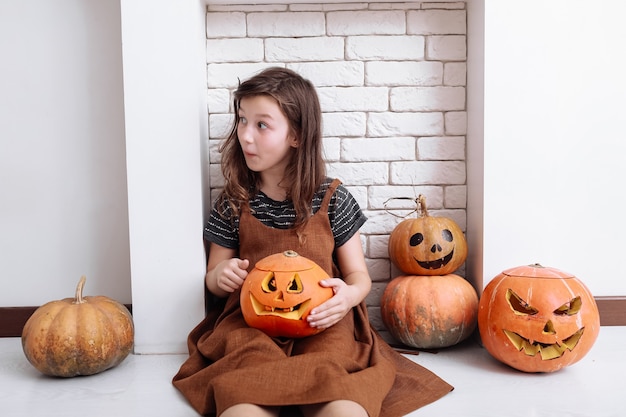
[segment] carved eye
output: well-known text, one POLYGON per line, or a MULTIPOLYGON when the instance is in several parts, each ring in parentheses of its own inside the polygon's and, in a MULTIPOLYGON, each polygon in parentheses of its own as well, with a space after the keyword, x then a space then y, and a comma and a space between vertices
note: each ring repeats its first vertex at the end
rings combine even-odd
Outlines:
POLYGON ((580 297, 576 297, 564 304, 555 310, 554 309, 554 314, 559 315, 567 315, 569 316, 577 314, 580 310, 582 306, 582 301, 580 297))
POLYGON ((261 289, 262 287, 263 292, 268 293, 273 292, 277 290, 276 279, 273 273, 269 272, 264 278, 261 284, 261 289))
POLYGON ((300 276, 296 273, 293 278, 289 283, 287 287, 287 291, 288 293, 297 294, 301 293, 303 290, 303 285, 300 276))
POLYGON ((421 244, 424 239, 424 237, 422 233, 416 233, 410 237, 410 246, 416 246, 420 244, 421 244))
POLYGON ((509 288, 506 293, 506 298, 510 306, 514 312, 518 315, 534 315, 538 313, 537 309, 531 306, 513 291, 509 288))
POLYGON ((454 241, 453 240, 453 236, 452 232, 448 229, 444 229, 443 231, 442 229, 442 237, 445 241, 450 242, 454 241))

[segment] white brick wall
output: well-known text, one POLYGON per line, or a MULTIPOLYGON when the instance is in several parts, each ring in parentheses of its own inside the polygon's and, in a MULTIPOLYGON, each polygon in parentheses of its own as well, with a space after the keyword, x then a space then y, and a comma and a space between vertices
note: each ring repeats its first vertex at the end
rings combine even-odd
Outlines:
POLYGON ((466 176, 465 153, 466 115, 466 2, 461 2, 234 5, 209 5, 207 12, 207 75, 209 122, 209 154, 212 197, 224 183, 220 175, 217 145, 228 130, 231 119, 231 92, 238 82, 269 66, 283 66, 293 69, 312 81, 317 87, 323 112, 324 148, 329 175, 339 177, 355 196, 369 219, 361 230, 368 265, 374 284, 367 301, 373 325, 384 332, 379 311, 379 300, 387 281, 401 273, 389 262, 387 251, 388 235, 401 219, 390 214, 403 215, 414 209, 410 201, 396 200, 384 205, 390 197, 413 197, 425 194, 431 214, 452 217, 464 230, 466 223, 466 176))

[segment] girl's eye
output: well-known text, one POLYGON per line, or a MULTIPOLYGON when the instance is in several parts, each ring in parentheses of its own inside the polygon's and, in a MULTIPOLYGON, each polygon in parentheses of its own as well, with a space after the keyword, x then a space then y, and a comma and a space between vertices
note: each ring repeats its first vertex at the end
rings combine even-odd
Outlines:
POLYGON ((262 129, 266 129, 267 127, 267 125, 263 122, 259 122, 258 125, 259 128, 262 129))
POLYGON ((247 124, 247 119, 245 117, 241 116, 240 115, 239 122, 241 124, 245 124, 243 125, 247 124))

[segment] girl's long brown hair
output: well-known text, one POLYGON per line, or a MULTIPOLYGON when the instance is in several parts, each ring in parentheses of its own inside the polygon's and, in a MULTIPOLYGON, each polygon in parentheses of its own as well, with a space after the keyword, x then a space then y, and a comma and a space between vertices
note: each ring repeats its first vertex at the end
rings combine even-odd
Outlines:
POLYGON ((260 174, 248 169, 237 135, 237 126, 239 122, 239 105, 242 98, 251 96, 266 95, 275 99, 289 123, 290 128, 297 141, 297 147, 292 149, 290 160, 286 170, 283 184, 287 189, 287 197, 292 200, 295 208, 296 216, 294 227, 300 229, 312 215, 312 198, 326 177, 326 169, 322 152, 321 111, 318 96, 312 83, 293 71, 283 68, 273 67, 265 70, 241 84, 234 93, 234 122, 229 134, 220 147, 222 172, 225 179, 225 186, 218 199, 218 207, 224 207, 224 201, 228 201, 230 208, 235 216, 240 215, 240 209, 260 188, 260 174))

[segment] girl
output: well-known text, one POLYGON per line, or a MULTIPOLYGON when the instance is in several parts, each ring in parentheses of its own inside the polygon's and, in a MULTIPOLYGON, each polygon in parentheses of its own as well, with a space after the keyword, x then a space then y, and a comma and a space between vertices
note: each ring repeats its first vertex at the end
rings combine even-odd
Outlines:
POLYGON ((283 68, 270 68, 242 83, 234 94, 234 125, 228 137, 221 147, 225 185, 214 206, 203 235, 210 246, 205 280, 209 293, 221 301, 212 304, 206 318, 188 335, 189 357, 172 381, 199 413, 223 417, 295 415, 334 417, 400 416, 444 396, 452 387, 429 371, 402 356, 389 347, 369 325, 364 299, 372 287, 361 245, 359 230, 366 219, 354 198, 339 181, 327 178, 322 153, 321 114, 318 97, 312 84, 294 72, 283 68), (290 249, 316 262, 333 278, 322 281, 322 285, 333 289, 334 297, 313 310, 308 317, 309 325, 325 331, 302 339, 272 338, 246 325, 239 306, 240 287, 256 262, 266 256, 290 249))

